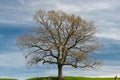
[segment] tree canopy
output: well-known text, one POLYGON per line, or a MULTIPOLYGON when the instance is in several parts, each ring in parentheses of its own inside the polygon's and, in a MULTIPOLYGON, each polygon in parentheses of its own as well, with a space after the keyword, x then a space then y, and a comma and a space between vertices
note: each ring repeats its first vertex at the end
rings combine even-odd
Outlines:
POLYGON ((66 65, 69 66, 71 66, 75 68, 83 68, 90 67, 92 68, 101 63, 95 58, 97 57, 93 56, 98 48, 99 48, 99 44, 95 36, 96 31, 96 27, 92 22, 88 22, 79 16, 72 14, 68 14, 62 11, 58 11, 52 10, 49 11, 41 10, 42 9, 38 10, 34 16, 34 20, 38 23, 39 27, 33 31, 33 34, 19 36, 17 40, 17 45, 22 49, 27 50, 28 55, 27 53, 25 56, 28 60, 28 64, 32 65, 40 63, 40 62, 44 64, 47 63, 52 64, 56 64, 58 67, 58 80, 61 80, 62 76, 62 67, 66 65))

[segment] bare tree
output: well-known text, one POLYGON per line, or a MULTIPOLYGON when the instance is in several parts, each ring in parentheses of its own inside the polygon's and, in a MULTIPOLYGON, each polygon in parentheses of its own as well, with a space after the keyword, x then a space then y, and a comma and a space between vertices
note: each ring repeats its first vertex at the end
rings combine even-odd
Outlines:
POLYGON ((96 29, 95 25, 91 22, 88 22, 84 20, 79 16, 77 16, 73 14, 67 14, 61 11, 56 11, 52 10, 48 11, 42 10, 38 10, 34 16, 34 20, 38 23, 40 27, 34 30, 34 34, 29 35, 25 35, 18 37, 17 42, 18 47, 21 47, 19 48, 29 51, 27 52, 29 53, 24 56, 28 59, 28 64, 32 65, 37 64, 40 62, 44 64, 47 63, 52 64, 56 64, 58 68, 58 80, 62 80, 63 75, 62 74, 62 70, 63 66, 68 65, 66 66, 71 66, 75 68, 83 68, 90 67, 92 68, 97 67, 95 66, 101 63, 97 60, 96 60, 95 56, 92 56, 99 47, 99 43, 96 41, 95 32, 96 34, 96 29))

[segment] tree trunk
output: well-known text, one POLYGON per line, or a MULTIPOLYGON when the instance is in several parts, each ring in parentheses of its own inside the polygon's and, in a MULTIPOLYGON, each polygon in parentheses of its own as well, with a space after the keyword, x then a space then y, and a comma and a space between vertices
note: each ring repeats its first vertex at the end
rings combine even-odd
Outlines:
POLYGON ((63 76, 62 75, 62 65, 58 65, 58 80, 62 80, 63 76))

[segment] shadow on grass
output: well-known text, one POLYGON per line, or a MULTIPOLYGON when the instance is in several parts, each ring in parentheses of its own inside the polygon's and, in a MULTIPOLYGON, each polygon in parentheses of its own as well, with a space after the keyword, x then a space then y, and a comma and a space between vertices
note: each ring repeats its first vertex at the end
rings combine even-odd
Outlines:
POLYGON ((57 77, 37 77, 35 78, 31 78, 26 80, 57 80, 57 77))

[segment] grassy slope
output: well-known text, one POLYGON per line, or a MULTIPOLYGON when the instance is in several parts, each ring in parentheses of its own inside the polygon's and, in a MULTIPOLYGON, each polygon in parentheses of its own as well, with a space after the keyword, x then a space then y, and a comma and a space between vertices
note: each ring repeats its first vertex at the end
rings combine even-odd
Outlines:
MULTIPOLYGON (((87 77, 89 78, 85 77, 65 77, 64 80, 115 80, 112 78, 91 78, 87 77)), ((54 77, 50 77, 53 79, 49 79, 46 77, 40 77, 42 78, 37 77, 39 78, 31 78, 26 80, 56 80, 56 78, 54 77)))

